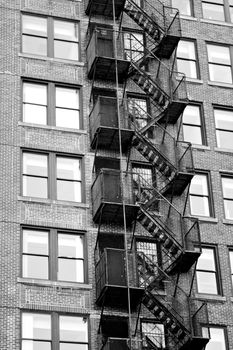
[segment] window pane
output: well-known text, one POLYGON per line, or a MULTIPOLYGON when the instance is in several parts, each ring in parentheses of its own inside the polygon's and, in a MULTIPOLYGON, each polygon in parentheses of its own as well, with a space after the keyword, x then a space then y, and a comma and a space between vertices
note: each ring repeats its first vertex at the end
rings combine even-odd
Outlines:
POLYGON ((47 19, 42 17, 35 16, 23 15, 22 18, 22 25, 23 33, 40 36, 47 36, 47 19))
POLYGON ((233 149, 233 132, 222 131, 216 130, 217 144, 218 147, 223 148, 233 149))
POLYGON ((183 125, 183 136, 184 141, 193 143, 194 144, 202 144, 202 139, 201 128, 199 127, 190 126, 186 125, 183 125))
POLYGON ((209 68, 210 80, 213 81, 227 83, 232 83, 232 78, 231 67, 227 66, 224 66, 209 64, 209 68))
POLYGON ((217 63, 229 65, 231 64, 230 59, 230 54, 229 47, 226 47, 218 45, 207 45, 208 57, 209 62, 213 63, 217 63))
POLYGON ((63 281, 78 282, 83 283, 84 281, 83 261, 81 260, 69 259, 65 259, 59 258, 58 263, 58 280, 63 281))
POLYGON ((24 338, 35 339, 39 339, 50 340, 51 338, 51 316, 49 315, 37 313, 23 313, 22 316, 22 337, 24 338))
POLYGON ((225 20, 224 9, 225 8, 221 5, 217 5, 204 3, 202 4, 203 10, 203 16, 204 18, 216 20, 223 21, 225 20))
POLYGON ((197 269, 213 271, 215 271, 215 261, 214 250, 210 248, 211 249, 203 248, 202 249, 202 253, 198 260, 197 269))
POLYGON ((70 201, 81 202, 81 183, 79 182, 67 181, 57 180, 57 199, 60 200, 65 200, 70 201))
POLYGON ((43 231, 27 230, 23 230, 23 252, 26 253, 48 255, 48 232, 43 231))
POLYGON ((61 341, 65 341, 76 342, 74 341, 81 342, 88 342, 88 335, 87 328, 88 330, 87 320, 86 318, 78 317, 64 316, 60 316, 59 319, 60 335, 60 339, 61 341))
POLYGON ((190 0, 172 0, 172 7, 177 8, 180 12, 180 14, 189 15, 190 17, 191 13, 191 9, 190 0))
POLYGON ((229 178, 223 177, 222 178, 223 194, 224 198, 233 199, 233 178, 229 178))
POLYGON ((56 108, 56 126, 61 127, 78 129, 80 128, 79 117, 80 119, 79 113, 80 112, 76 110, 66 109, 56 108))
POLYGON ((35 177, 23 176, 23 196, 27 196, 43 198, 48 198, 47 179, 48 178, 41 178, 35 177))
POLYGON ((38 105, 24 104, 23 107, 23 121, 28 123, 32 123, 36 124, 45 125, 47 124, 47 107, 39 106, 38 105))
POLYGON ((79 109, 79 90, 77 89, 73 89, 60 87, 56 87, 56 107, 63 107, 73 109, 79 109))
POLYGON ((33 175, 43 176, 47 176, 47 155, 38 154, 28 153, 25 152, 23 155, 23 170, 24 174, 33 175))
POLYGON ((48 257, 26 255, 23 256, 23 277, 27 278, 31 278, 48 279, 48 257))
POLYGON ((216 294, 214 295, 218 294, 216 279, 215 273, 197 271, 196 276, 197 274, 197 278, 198 292, 201 293, 216 294))
POLYGON ((78 235, 62 234, 58 233, 58 252, 59 256, 65 257, 78 258, 83 258, 83 237, 78 235))
POLYGON ((226 200, 225 198, 224 202, 225 216, 228 219, 233 219, 233 201, 231 200, 226 200))
POLYGON ((230 130, 233 131, 233 113, 232 111, 215 109, 214 111, 216 127, 220 129, 230 130))
POLYGON ((57 157, 57 177, 60 179, 79 180, 81 180, 81 163, 80 159, 67 158, 63 157, 57 157))
POLYGON ((143 336, 146 336, 154 345, 156 349, 158 348, 160 349, 165 348, 165 336, 164 327, 162 324, 158 324, 150 322, 142 322, 142 332, 143 336))
POLYGON ((41 105, 47 105, 47 85, 39 84, 28 83, 24 83, 23 86, 23 101, 29 103, 33 103, 41 105))
POLYGON ((47 39, 43 38, 36 37, 23 35, 22 40, 22 50, 24 53, 28 53, 38 55, 46 56, 47 54, 47 39))
POLYGON ((77 43, 54 40, 54 57, 59 58, 73 60, 78 60, 79 58, 79 52, 78 45, 77 43))
POLYGON ((233 275, 233 251, 231 251, 229 252, 230 260, 230 264, 231 272, 233 275))
POLYGON ((70 22, 61 21, 57 20, 54 20, 54 37, 57 39, 65 40, 70 41, 74 41, 78 42, 78 24, 70 22))
MULTIPOLYGON (((210 340, 207 344, 205 349, 208 350, 226 350, 226 346, 224 330, 223 328, 211 327, 209 328, 210 334, 210 340)), ((203 334, 207 336, 208 336, 208 331, 203 330, 203 334)))
POLYGON ((196 62, 192 61, 186 61, 181 59, 177 59, 177 68, 178 72, 183 73, 187 76, 185 77, 193 78, 197 78, 196 62))
POLYGON ((201 125, 200 112, 200 107, 198 106, 194 106, 188 105, 185 109, 183 115, 183 123, 197 125, 197 126, 201 125))
POLYGON ((22 343, 22 350, 51 350, 51 343, 49 342, 34 341, 28 340, 23 340, 22 343))
POLYGON ((189 41, 183 41, 181 40, 178 45, 177 52, 177 56, 178 58, 195 59, 195 46, 193 42, 189 41))
POLYGON ((190 194, 203 195, 209 196, 208 195, 208 191, 207 176, 205 175, 195 175, 192 180, 191 183, 190 190, 190 194))
POLYGON ((209 205, 209 203, 208 198, 204 197, 194 196, 190 196, 190 201, 191 213, 192 215, 203 216, 210 216, 209 205))

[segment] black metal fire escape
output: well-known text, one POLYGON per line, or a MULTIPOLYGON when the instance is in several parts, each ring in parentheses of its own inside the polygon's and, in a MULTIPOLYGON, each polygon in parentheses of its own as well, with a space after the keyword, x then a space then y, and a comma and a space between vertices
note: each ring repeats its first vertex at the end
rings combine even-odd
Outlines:
MULTIPOLYGON (((127 56, 124 52, 122 34, 119 30, 117 35, 111 28, 95 23, 91 23, 87 48, 88 76, 93 82, 97 79, 114 82, 117 78, 120 84, 126 83, 129 79, 139 86, 150 99, 152 107, 151 114, 147 113, 147 125, 137 126, 137 121, 144 112, 135 104, 133 109, 127 108, 123 102, 119 106, 118 96, 109 96, 103 92, 95 98, 90 116, 91 146, 96 152, 95 163, 96 177, 92 186, 93 220, 99 225, 96 254, 96 272, 97 306, 127 307, 127 286, 125 274, 125 250, 127 250, 128 262, 130 273, 128 284, 131 308, 135 310, 143 305, 152 313, 157 322, 163 325, 166 331, 162 342, 154 341, 152 335, 146 334, 139 346, 136 340, 128 339, 124 331, 110 331, 110 325, 117 321, 105 319, 103 315, 102 332, 107 334, 101 349, 145 349, 204 350, 209 339, 202 337, 200 323, 206 320, 207 314, 204 304, 197 304, 179 285, 179 274, 188 272, 195 264, 201 253, 198 221, 183 217, 167 197, 179 196, 185 191, 194 174, 194 170, 191 145, 177 141, 167 130, 167 125, 176 123, 188 102, 185 81, 185 77, 168 68, 161 60, 170 58, 180 39, 181 31, 178 11, 165 6, 159 1, 153 6, 146 1, 120 0, 86 0, 86 13, 91 16, 121 17, 124 11, 146 34, 146 47, 136 55, 127 56), (125 245, 121 234, 106 234, 101 231, 101 225, 114 223, 121 225, 124 221, 129 228, 134 221, 141 225, 142 229, 161 247, 162 265, 158 265, 144 252, 129 250, 125 245), (141 175, 120 170, 118 160, 96 155, 99 149, 119 150, 119 141, 121 150, 125 153, 132 145, 156 170, 156 181, 148 184, 141 175), (152 126, 155 134, 155 143, 147 137, 147 133, 152 126), (147 70, 149 64, 153 64, 153 76, 147 70), (117 53, 112 43, 116 40, 117 53), (165 286, 161 295, 161 285, 165 286), (120 111, 120 119, 116 111, 120 111), (119 127, 121 135, 119 140, 119 127)), ((138 46, 138 39, 133 36, 134 41, 138 46)))

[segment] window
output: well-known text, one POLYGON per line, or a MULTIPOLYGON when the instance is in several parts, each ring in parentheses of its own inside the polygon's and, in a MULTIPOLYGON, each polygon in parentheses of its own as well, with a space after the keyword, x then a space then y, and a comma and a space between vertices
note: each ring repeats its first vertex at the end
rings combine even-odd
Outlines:
POLYGON ((141 129, 147 125, 148 121, 149 114, 148 113, 148 103, 146 98, 128 95, 127 99, 128 109, 131 118, 138 129, 141 129))
POLYGON ((28 15, 22 15, 22 52, 37 55, 53 57, 62 59, 75 60, 79 60, 79 31, 78 24, 71 21, 57 20, 50 18, 28 15))
POLYGON ((183 115, 183 137, 184 141, 193 143, 194 144, 204 144, 203 129, 202 125, 201 110, 201 106, 197 105, 188 105, 185 109, 183 115))
POLYGON ((184 40, 180 40, 178 45, 177 52, 177 68, 180 73, 184 73, 187 77, 192 78, 196 78, 198 77, 197 68, 197 59, 195 43, 192 41, 184 40))
POLYGON ((219 283, 217 274, 216 261, 216 253, 214 248, 204 247, 202 249, 202 253, 198 260, 196 271, 197 287, 198 293, 212 294, 216 295, 219 294, 219 283))
POLYGON ((230 266, 231 274, 231 280, 232 286, 233 288, 233 250, 231 250, 233 249, 229 250, 230 266))
POLYGON ((50 350, 55 348, 55 344, 59 343, 59 350, 72 350, 76 349, 81 350, 88 350, 88 326, 86 317, 64 315, 60 315, 56 313, 51 314, 43 313, 22 312, 22 350, 35 350, 39 349, 44 350, 50 350))
POLYGON ((172 0, 172 7, 178 9, 181 15, 186 15, 191 16, 192 14, 191 0, 172 0))
POLYGON ((191 182, 189 194, 190 203, 191 215, 204 216, 211 216, 212 214, 209 191, 208 174, 198 174, 193 177, 193 178, 191 182))
POLYGON ((136 61, 141 59, 144 55, 144 38, 142 33, 137 33, 135 32, 131 33, 125 32, 124 35, 124 50, 126 59, 136 61))
POLYGON ((233 149, 233 111, 231 110, 224 109, 214 108, 214 113, 216 130, 217 146, 221 148, 224 148, 233 149))
POLYGON ((204 0, 206 1, 202 1, 203 17, 204 18, 215 20, 223 21, 225 20, 224 5, 224 0, 204 0))
POLYGON ((226 219, 228 219, 233 220, 233 177, 228 177, 222 176, 222 180, 223 198, 224 203, 225 215, 226 219))
POLYGON ((147 200, 143 197, 142 192, 145 190, 151 190, 152 187, 153 189, 153 168, 149 165, 142 164, 138 163, 133 163, 132 166, 132 171, 134 192, 136 199, 140 201, 144 199, 145 200, 147 200))
POLYGON ((26 196, 42 198, 48 198, 68 201, 81 202, 82 200, 81 168, 81 159, 68 156, 61 156, 51 153, 50 154, 38 153, 24 151, 23 154, 23 196, 26 196))
POLYGON ((164 325, 157 323, 148 321, 144 321, 141 323, 142 335, 143 339, 145 343, 145 347, 151 349, 149 348, 161 349, 165 349, 166 345, 165 344, 165 334, 164 325))
POLYGON ((60 127, 80 129, 80 92, 78 88, 57 85, 53 83, 44 84, 36 82, 31 82, 23 81, 23 122, 32 123, 42 125, 54 125, 60 127))
POLYGON ((205 350, 227 350, 226 342, 225 329, 226 328, 220 327, 202 327, 202 333, 203 337, 209 338, 210 336, 210 339, 206 346, 205 350))
POLYGON ((209 77, 211 81, 226 83, 232 83, 232 70, 231 65, 230 48, 226 46, 207 44, 208 59, 209 73, 209 77))
POLYGON ((45 279, 83 283, 85 279, 84 268, 84 236, 76 232, 58 231, 54 229, 46 230, 42 230, 31 228, 22 228, 22 277, 26 278, 41 279, 45 279))

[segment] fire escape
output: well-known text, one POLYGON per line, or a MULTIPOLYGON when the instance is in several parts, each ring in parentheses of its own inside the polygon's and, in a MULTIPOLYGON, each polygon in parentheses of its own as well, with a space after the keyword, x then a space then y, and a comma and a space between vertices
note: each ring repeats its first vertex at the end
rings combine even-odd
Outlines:
POLYGON ((90 18, 88 31, 87 58, 87 77, 92 80, 92 109, 90 113, 90 124, 91 146, 95 153, 94 163, 95 177, 92 186, 93 221, 99 225, 95 253, 96 289, 96 304, 101 307, 100 334, 100 348, 104 350, 129 349, 204 350, 209 339, 202 337, 201 324, 209 323, 206 305, 192 298, 192 287, 196 262, 201 253, 199 225, 198 221, 184 216, 173 204, 173 198, 184 194, 194 174, 194 169, 191 145, 178 140, 168 132, 168 126, 176 123, 188 103, 185 76, 174 71, 174 63, 169 67, 162 61, 170 59, 181 37, 179 12, 165 6, 158 0, 153 7, 145 0, 86 0, 86 13, 90 18), (135 35, 131 35, 135 49, 131 55, 124 51, 124 33, 120 28, 123 14, 125 14, 144 31, 146 42, 142 50, 136 50, 143 45, 135 35), (156 170, 155 180, 149 181, 140 174, 129 170, 130 153, 132 149, 137 150, 142 158, 156 170), (151 107, 150 113, 145 112, 136 102, 133 107, 128 105, 125 98, 126 87, 129 82, 136 85, 149 98, 151 107), (129 317, 110 316, 104 312, 105 308, 127 310, 129 317), (135 241, 141 237, 145 237, 151 242, 146 249, 135 248, 135 241), (139 320, 142 312, 151 316, 155 323, 148 322, 139 327, 139 320), (159 246, 161 258, 159 263, 149 249, 154 244, 159 246), (192 275, 189 287, 185 289, 181 282, 183 274, 192 275), (123 169, 122 155, 128 154, 127 166, 123 169), (148 137, 148 133, 153 127, 153 140, 148 137), (132 321, 131 314, 137 314, 136 321, 132 321), (105 24, 100 21, 103 16, 108 19, 105 24), (116 30, 116 18, 120 25, 116 30), (116 87, 109 90, 106 85, 116 87))

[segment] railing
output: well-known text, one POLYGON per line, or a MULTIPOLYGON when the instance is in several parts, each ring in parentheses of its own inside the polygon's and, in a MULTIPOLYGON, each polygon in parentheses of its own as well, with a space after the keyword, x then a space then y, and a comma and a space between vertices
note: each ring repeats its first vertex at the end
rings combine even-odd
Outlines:
POLYGON ((194 250, 193 241, 199 246, 200 242, 200 231, 198 221, 199 220, 186 217, 183 217, 176 207, 157 190, 156 185, 156 180, 149 183, 140 175, 136 173, 131 173, 134 181, 134 187, 137 192, 135 193, 139 203, 147 210, 148 202, 149 200, 154 211, 154 214, 151 214, 155 221, 163 227, 166 232, 173 240, 175 239, 177 243, 181 248, 181 249, 194 250), (149 192, 151 199, 147 199, 143 193, 145 190, 149 192), (174 233, 176 234, 174 238, 174 233))
MULTIPOLYGON (((134 55, 130 57, 128 54, 125 58, 130 60, 139 67, 148 62, 148 59, 153 59, 153 74, 152 78, 164 93, 170 101, 175 100, 187 101, 188 99, 186 79, 185 74, 179 72, 171 69, 162 61, 156 56, 156 47, 153 41, 149 38, 146 39, 146 44, 144 47, 144 56, 142 51, 138 51, 138 46, 142 44, 135 35, 131 34, 131 47, 134 51, 134 55), (137 50, 139 54, 135 54, 137 50)), ((130 70, 133 71, 133 68, 130 70)))
POLYGON ((209 328, 207 328, 207 333, 209 334, 203 334, 202 325, 208 325, 209 323, 208 311, 207 304, 206 302, 203 302, 197 299, 191 298, 189 301, 190 318, 190 322, 192 334, 193 336, 210 338, 209 328))

